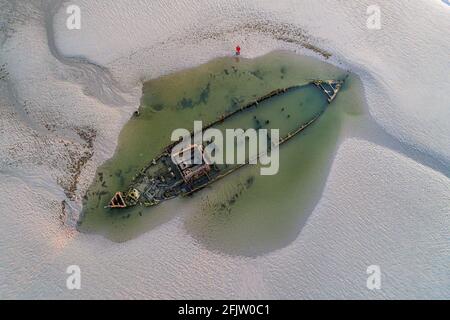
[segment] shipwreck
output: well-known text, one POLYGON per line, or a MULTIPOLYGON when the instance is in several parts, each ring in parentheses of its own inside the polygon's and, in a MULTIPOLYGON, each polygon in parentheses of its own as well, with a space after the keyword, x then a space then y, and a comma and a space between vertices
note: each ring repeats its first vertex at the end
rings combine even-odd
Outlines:
MULTIPOLYGON (((188 196, 200 190, 243 167, 248 163, 231 166, 218 166, 210 162, 204 152, 207 144, 192 144, 180 151, 201 155, 201 162, 174 161, 174 147, 180 142, 174 142, 165 147, 161 153, 153 159, 134 177, 133 181, 126 191, 117 191, 105 207, 113 209, 120 209, 137 206, 152 206, 179 196, 188 196)), ((213 127, 241 114, 253 108, 257 108, 258 104, 284 94, 301 86, 290 87, 277 89, 249 103, 238 108, 234 111, 223 115, 215 121, 203 127, 202 131, 213 127)), ((330 104, 334 101, 343 85, 345 80, 312 80, 306 85, 313 85, 325 95, 326 101, 330 104)), ((298 127, 281 137, 277 143, 278 146, 290 140, 316 122, 328 108, 326 108, 305 123, 300 123, 298 127)))

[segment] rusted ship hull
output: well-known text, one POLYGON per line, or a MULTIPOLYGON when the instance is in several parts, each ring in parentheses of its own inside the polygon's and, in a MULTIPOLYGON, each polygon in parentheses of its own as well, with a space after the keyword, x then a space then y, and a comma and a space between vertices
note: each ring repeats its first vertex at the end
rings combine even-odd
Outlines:
MULTIPOLYGON (((232 173, 246 165, 247 163, 234 166, 227 169, 221 168, 213 164, 204 163, 195 167, 195 170, 182 168, 179 163, 173 162, 173 148, 180 143, 177 141, 167 146, 162 152, 137 174, 132 183, 126 192, 117 192, 106 207, 113 209, 121 209, 138 205, 149 206, 156 205, 164 201, 180 196, 190 195, 204 188, 214 182, 232 173)), ((277 89, 230 113, 222 116, 215 121, 203 127, 202 130, 204 131, 227 120, 251 108, 256 108, 259 104, 272 98, 283 94, 301 86, 293 86, 291 87, 277 89)), ((324 93, 329 104, 333 102, 342 86, 344 82, 343 80, 330 80, 326 81, 318 80, 310 82, 324 93)), ((326 109, 299 127, 280 138, 277 146, 281 145, 294 137, 318 120, 326 109)), ((192 150, 196 149, 201 153, 203 152, 205 145, 193 145, 188 146, 192 150)), ((191 135, 195 134, 191 131, 191 135)))

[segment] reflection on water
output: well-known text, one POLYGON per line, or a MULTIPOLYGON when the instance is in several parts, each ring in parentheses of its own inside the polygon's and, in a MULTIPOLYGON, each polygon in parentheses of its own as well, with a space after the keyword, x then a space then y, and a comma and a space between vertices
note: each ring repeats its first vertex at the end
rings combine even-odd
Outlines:
MULTIPOLYGON (((284 247, 297 237, 305 221, 317 202, 323 189, 342 128, 347 124, 346 119, 357 117, 362 113, 359 81, 351 74, 338 97, 318 121, 298 136, 280 147, 280 172, 274 176, 261 176, 258 165, 247 166, 191 197, 175 199, 150 208, 139 207, 116 211, 103 209, 115 191, 125 189, 135 174, 170 142, 170 135, 175 128, 192 128, 194 119, 208 123, 244 104, 277 88, 308 83, 312 79, 343 79, 345 71, 319 61, 285 52, 275 52, 256 59, 219 58, 199 67, 149 81, 144 84, 139 117, 132 117, 122 130, 114 157, 98 168, 97 174, 84 200, 83 216, 79 223, 79 231, 102 234, 113 241, 125 241, 154 228, 178 216, 182 216, 185 228, 191 236, 208 248, 231 254, 254 256, 284 247)), ((257 114, 261 121, 273 128, 278 127, 285 130, 307 114, 313 114, 323 107, 323 97, 305 87, 282 97, 269 101, 265 113, 257 114)), ((233 124, 227 123, 226 127, 244 125, 246 120, 237 118, 233 124)))

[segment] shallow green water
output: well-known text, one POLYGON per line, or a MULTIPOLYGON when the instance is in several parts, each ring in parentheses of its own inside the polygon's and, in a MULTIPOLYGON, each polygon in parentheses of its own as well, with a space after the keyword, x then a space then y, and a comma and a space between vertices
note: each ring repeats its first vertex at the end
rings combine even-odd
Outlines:
MULTIPOLYGON (((305 84, 311 79, 342 79, 347 72, 312 58, 304 57, 285 52, 277 52, 255 59, 220 58, 198 67, 150 81, 144 84, 139 117, 133 117, 124 127, 119 138, 119 145, 113 158, 98 168, 97 175, 84 200, 83 215, 79 223, 79 231, 102 234, 114 241, 125 241, 150 230, 178 216, 182 216, 185 228, 188 233, 208 248, 232 254, 253 255, 261 254, 287 245, 298 235, 306 219, 320 197, 339 138, 342 127, 347 123, 346 119, 362 114, 361 83, 351 74, 338 97, 318 121, 295 138, 280 147, 280 170, 276 176, 260 176, 258 165, 247 166, 189 198, 174 199, 155 207, 147 208, 138 207, 121 211, 112 211, 103 208, 116 190, 125 190, 134 175, 170 142, 170 135, 175 128, 192 129, 194 120, 201 120, 205 123, 213 121, 226 112, 232 111, 239 105, 244 104, 277 88, 305 84)), ((271 107, 266 114, 258 115, 263 123, 270 120, 270 126, 286 130, 306 114, 317 112, 322 105, 321 96, 307 86, 304 93, 295 92, 269 102, 271 107)), ((227 123, 227 127, 239 125, 243 120, 235 119, 236 123, 227 123)))

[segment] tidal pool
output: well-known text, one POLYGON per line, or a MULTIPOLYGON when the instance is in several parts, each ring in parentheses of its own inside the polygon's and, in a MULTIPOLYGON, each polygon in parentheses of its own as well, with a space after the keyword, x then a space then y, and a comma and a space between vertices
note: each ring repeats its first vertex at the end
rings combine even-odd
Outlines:
MULTIPOLYGON (((353 121, 346 121, 364 115, 362 86, 358 78, 350 73, 343 88, 336 99, 317 122, 280 147, 280 166, 278 174, 271 176, 261 176, 259 165, 249 165, 232 174, 190 197, 174 199, 150 208, 139 207, 120 210, 113 210, 104 208, 116 190, 125 190, 137 172, 159 153, 163 147, 169 144, 172 131, 177 128, 192 129, 194 120, 202 120, 204 124, 210 122, 242 105, 277 88, 306 84, 312 79, 342 79, 347 75, 346 71, 315 59, 286 52, 274 52, 256 59, 247 59, 231 57, 219 58, 198 67, 166 76, 144 83, 139 116, 131 118, 122 130, 114 157, 98 168, 96 176, 83 201, 83 212, 77 228, 83 232, 101 234, 114 241, 120 242, 129 240, 174 218, 181 218, 186 231, 200 243, 210 249, 232 254, 255 256, 286 246, 297 237, 302 227, 321 195, 343 128, 353 121)), ((303 101, 290 97, 269 101, 274 107, 265 117, 272 119, 275 115, 297 119, 305 112, 314 112, 314 105, 320 105, 322 97, 306 92, 303 101)))

